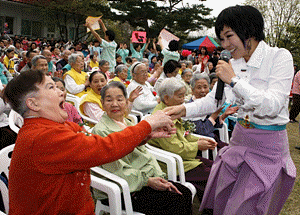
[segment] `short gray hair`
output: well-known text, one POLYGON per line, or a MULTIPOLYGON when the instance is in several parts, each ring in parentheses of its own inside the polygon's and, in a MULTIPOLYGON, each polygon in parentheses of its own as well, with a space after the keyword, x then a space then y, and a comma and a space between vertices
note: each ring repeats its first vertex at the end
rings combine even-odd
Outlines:
POLYGON ((189 65, 193 65, 192 61, 186 61, 186 65, 188 68, 189 65))
POLYGON ((185 76, 183 75, 187 73, 187 72, 191 72, 193 76, 193 71, 191 69, 187 68, 183 71, 182 72, 181 76, 185 76))
POLYGON ((177 78, 176 77, 172 77, 164 80, 161 84, 158 90, 158 93, 160 98, 163 103, 164 101, 164 96, 167 95, 170 97, 173 97, 175 92, 185 87, 184 83, 177 78))
POLYGON ((146 58, 142 58, 141 62, 144 63, 146 62, 149 63, 149 60, 146 58))
POLYGON ((137 69, 140 65, 146 65, 138 61, 136 62, 131 65, 130 72, 131 76, 133 73, 136 73, 137 69))
POLYGON ((78 54, 73 54, 75 53, 71 54, 68 58, 68 62, 71 66, 72 63, 76 63, 76 61, 78 57, 82 57, 82 55, 78 54))
POLYGON ((117 66, 115 70, 115 74, 117 75, 118 73, 123 71, 124 69, 128 69, 128 67, 126 65, 122 64, 121 64, 117 66))
POLYGON ((190 82, 191 88, 194 89, 195 85, 196 82, 201 79, 205 79, 208 83, 209 84, 210 84, 210 80, 209 76, 205 73, 195 73, 192 78, 190 82))
POLYGON ((104 64, 108 62, 109 61, 104 60, 100 60, 99 63, 99 67, 104 65, 104 64))
POLYGON ((45 59, 46 61, 46 57, 42 55, 37 55, 33 57, 31 61, 32 66, 36 67, 37 65, 37 61, 40 59, 45 59))

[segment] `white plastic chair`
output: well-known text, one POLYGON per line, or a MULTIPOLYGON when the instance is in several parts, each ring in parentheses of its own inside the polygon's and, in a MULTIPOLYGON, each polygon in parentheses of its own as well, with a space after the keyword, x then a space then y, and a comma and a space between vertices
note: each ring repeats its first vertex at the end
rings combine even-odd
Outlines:
MULTIPOLYGON (((68 93, 66 97, 66 101, 73 103, 79 114, 82 118, 84 120, 93 124, 97 124, 98 123, 97 121, 92 119, 88 117, 82 113, 79 107, 80 103, 80 101, 87 95, 83 95, 81 98, 74 95, 68 93)), ((89 132, 93 131, 92 130, 92 128, 88 126, 84 125, 84 128, 89 132)))
POLYGON ((135 115, 137 117, 139 117, 139 121, 138 122, 142 120, 143 116, 143 113, 139 111, 135 110, 131 110, 130 114, 135 115))
POLYGON ((229 137, 228 126, 224 121, 222 128, 218 128, 220 140, 226 143, 229 143, 229 137))
MULTIPOLYGON (((14 148, 15 144, 13 144, 4 148, 0 151, 0 174, 2 175, 4 174, 7 178, 8 180, 9 176, 9 168, 11 160, 11 155, 14 148)), ((8 193, 8 189, 5 184, 5 183, 0 180, 0 188, 4 205, 5 211, 8 215, 9 211, 9 202, 8 193)))
POLYGON ((24 121, 23 117, 12 109, 11 110, 9 114, 9 127, 16 133, 18 133, 20 128, 21 128, 24 123, 24 121))
POLYGON ((189 188, 192 193, 192 200, 196 194, 196 188, 190 183, 185 181, 185 174, 182 157, 176 154, 152 146, 148 144, 145 144, 146 148, 151 151, 154 156, 156 156, 157 160, 161 160, 157 156, 159 155, 163 157, 171 158, 175 159, 175 165, 171 165, 167 167, 168 171, 168 179, 174 181, 174 182, 178 182, 184 185, 189 188), (178 175, 179 181, 177 179, 177 175, 178 175), (169 170, 169 168, 171 169, 172 167, 172 170, 169 170), (178 174, 175 173, 177 173, 178 170, 178 174), (177 166, 177 170, 176 168, 177 166))
MULTIPOLYGON (((202 153, 202 157, 208 159, 209 159, 209 149, 207 150, 203 150, 202 153)), ((214 141, 215 141, 215 139, 210 137, 205 136, 196 134, 193 133, 193 136, 199 137, 200 139, 200 137, 206 139, 204 138, 209 139, 210 139, 214 141)), ((213 160, 215 160, 217 155, 217 147, 216 147, 212 150, 213 156, 213 160)))
POLYGON ((70 99, 67 101, 70 101, 74 103, 74 105, 78 112, 81 117, 85 120, 94 124, 97 124, 98 122, 96 120, 92 119, 89 117, 88 117, 82 113, 79 107, 80 106, 80 102, 85 98, 87 94, 86 94, 81 97, 80 98, 76 96, 76 98, 72 97, 74 98, 71 97, 67 99, 70 99))
MULTIPOLYGON (((111 199, 110 198, 114 198, 111 193, 111 197, 109 196, 109 206, 103 205, 101 201, 97 200, 96 207, 96 214, 100 214, 100 211, 110 212, 112 214, 142 214, 138 212, 133 212, 131 199, 129 187, 127 181, 99 167, 93 167, 92 170, 93 171, 110 180, 115 182, 119 186, 122 188, 122 192, 124 196, 125 209, 120 213, 121 203, 121 199, 120 201, 111 199), (114 202, 112 203, 118 202, 118 205, 113 204, 112 205, 110 201, 114 202)), ((155 149, 153 150, 146 144, 148 151, 155 156, 157 160, 167 163, 168 175, 168 179, 177 182, 176 169, 176 161, 174 157, 161 152, 155 149)), ((196 193, 196 188, 192 184, 185 182, 185 178, 182 178, 183 183, 182 184, 188 187, 191 190, 193 198, 196 193)), ((119 199, 119 195, 117 198, 119 199)), ((183 174, 184 177, 184 171, 183 174)), ((169 153, 172 154, 174 153, 169 153)), ((183 163, 182 166, 183 168, 183 163)))
MULTIPOLYGON (((8 193, 8 189, 5 183, 1 180, 0 181, 0 191, 2 198, 4 206, 5 211, 8 215, 9 208, 8 193)), ((0 210, 0 215, 1 215, 1 211, 0 210)))

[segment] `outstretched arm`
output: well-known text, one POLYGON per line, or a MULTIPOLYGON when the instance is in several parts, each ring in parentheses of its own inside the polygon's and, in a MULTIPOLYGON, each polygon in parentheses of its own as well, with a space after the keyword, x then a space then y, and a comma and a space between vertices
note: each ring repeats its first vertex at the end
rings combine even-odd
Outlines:
POLYGON ((102 39, 98 33, 91 27, 91 24, 87 22, 85 25, 88 29, 89 28, 94 37, 100 42, 101 45, 102 43, 102 39))
POLYGON ((108 30, 107 29, 104 24, 102 20, 103 19, 99 19, 98 21, 101 26, 102 29, 104 33, 108 30))
POLYGON ((161 50, 165 47, 163 45, 161 36, 159 36, 158 39, 158 44, 160 45, 161 49, 161 50))

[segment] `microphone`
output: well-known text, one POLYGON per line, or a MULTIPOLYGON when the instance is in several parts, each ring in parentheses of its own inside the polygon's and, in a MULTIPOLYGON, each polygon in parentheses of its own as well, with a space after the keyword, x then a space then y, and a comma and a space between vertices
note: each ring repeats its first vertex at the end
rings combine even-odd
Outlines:
MULTIPOLYGON (((221 100, 222 100, 224 89, 224 82, 219 78, 218 77, 217 87, 216 91, 215 98, 219 104, 220 99, 221 100)), ((219 60, 223 60, 228 63, 231 57, 231 53, 227 50, 223 50, 220 54, 220 56, 219 60)))

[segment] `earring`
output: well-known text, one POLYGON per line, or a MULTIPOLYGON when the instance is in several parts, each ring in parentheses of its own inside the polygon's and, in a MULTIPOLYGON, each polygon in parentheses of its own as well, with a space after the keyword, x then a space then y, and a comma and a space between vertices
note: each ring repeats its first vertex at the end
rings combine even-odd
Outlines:
POLYGON ((251 49, 251 37, 247 42, 246 48, 249 52, 251 49))

